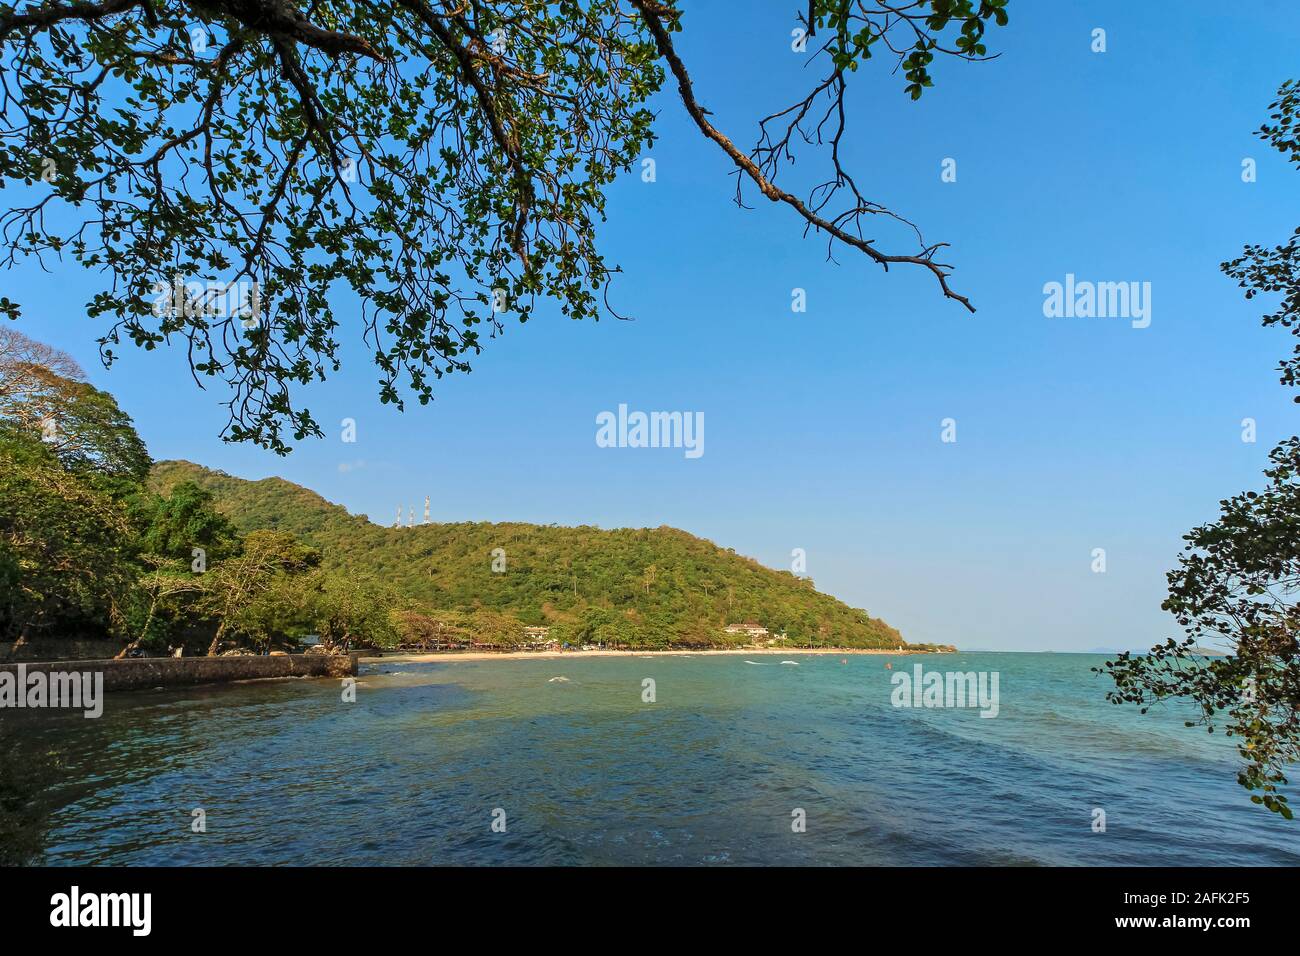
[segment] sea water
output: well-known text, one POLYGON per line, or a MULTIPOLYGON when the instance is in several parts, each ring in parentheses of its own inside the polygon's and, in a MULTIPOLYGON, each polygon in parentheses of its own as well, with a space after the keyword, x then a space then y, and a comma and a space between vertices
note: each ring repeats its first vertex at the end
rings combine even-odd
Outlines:
POLYGON ((1091 672, 1105 657, 1073 654, 811 655, 627 656, 362 665, 354 703, 344 702, 340 681, 310 679, 109 695, 102 718, 29 711, 0 715, 0 732, 18 737, 18 756, 0 771, 19 777, 42 760, 58 761, 40 800, 49 810, 42 861, 51 864, 272 864, 1081 865, 1300 864, 1300 827, 1251 804, 1235 780, 1238 759, 1232 741, 1182 726, 1190 712, 1173 707, 1144 714, 1106 702, 1109 679, 1091 672), (927 671, 998 674, 998 708, 992 720, 972 706, 900 706, 893 675, 919 664, 927 671))

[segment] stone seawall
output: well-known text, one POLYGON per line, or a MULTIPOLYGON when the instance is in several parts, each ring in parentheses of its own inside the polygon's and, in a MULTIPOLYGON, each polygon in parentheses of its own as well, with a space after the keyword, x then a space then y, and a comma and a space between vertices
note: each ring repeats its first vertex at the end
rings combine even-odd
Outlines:
MULTIPOLYGON (((104 691, 135 690, 248 680, 299 677, 341 677, 357 675, 358 655, 304 655, 171 658, 148 658, 113 660, 89 660, 22 662, 28 675, 39 672, 79 672, 104 673, 104 691)), ((17 673, 18 663, 0 663, 0 670, 17 673)))

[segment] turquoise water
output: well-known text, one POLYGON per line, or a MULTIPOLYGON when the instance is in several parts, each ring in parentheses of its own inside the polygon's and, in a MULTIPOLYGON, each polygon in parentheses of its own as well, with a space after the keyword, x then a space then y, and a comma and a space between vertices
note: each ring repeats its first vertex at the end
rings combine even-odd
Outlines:
POLYGON ((1236 782, 1231 742, 1183 727, 1181 713, 1147 714, 1105 703, 1108 680, 1088 670, 1105 659, 1094 655, 960 653, 914 657, 790 655, 798 667, 763 656, 595 658, 364 665, 355 703, 343 703, 338 681, 305 680, 111 696, 102 719, 12 711, 0 718, 34 756, 55 749, 62 764, 59 783, 45 795, 53 809, 44 861, 53 864, 670 864, 703 865, 986 864, 1300 864, 1300 827, 1252 806, 1236 782), (919 662, 930 670, 999 672, 1000 714, 985 720, 976 709, 891 707, 891 674, 919 662), (193 808, 206 810, 207 833, 191 833, 193 808), (1093 808, 1106 810, 1106 833, 1092 833, 1093 808), (656 702, 642 702, 642 680, 654 678, 656 702), (796 807, 806 814, 806 833, 791 832, 796 807), (505 833, 491 829, 496 809, 504 811, 505 833))

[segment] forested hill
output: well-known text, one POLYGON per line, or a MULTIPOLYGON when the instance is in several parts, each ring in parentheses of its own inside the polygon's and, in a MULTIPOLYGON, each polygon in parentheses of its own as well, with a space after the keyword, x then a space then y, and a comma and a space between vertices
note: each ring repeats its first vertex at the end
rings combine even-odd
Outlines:
POLYGON ((377 526, 303 487, 275 477, 252 482, 179 460, 154 464, 150 482, 161 493, 188 479, 213 493, 216 505, 242 533, 260 528, 288 531, 323 551, 325 567, 376 581, 400 595, 434 609, 465 610, 482 607, 508 614, 527 625, 571 624, 602 617, 640 644, 650 635, 686 642, 718 643, 724 624, 754 621, 776 633, 784 630, 793 643, 867 647, 899 647, 904 643, 897 629, 814 589, 810 580, 772 569, 675 528, 602 530, 594 527, 563 527, 518 523, 441 523, 399 528, 377 526), (493 572, 494 548, 504 550, 504 572, 493 572))

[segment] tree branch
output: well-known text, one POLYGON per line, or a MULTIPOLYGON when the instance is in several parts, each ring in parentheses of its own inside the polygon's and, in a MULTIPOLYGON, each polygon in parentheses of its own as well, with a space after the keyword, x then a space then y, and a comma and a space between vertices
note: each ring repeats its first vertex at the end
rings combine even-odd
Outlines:
POLYGON ((852 247, 859 249, 887 271, 892 264, 913 264, 927 269, 935 276, 945 297, 956 300, 973 313, 975 309, 967 297, 952 290, 948 284, 948 265, 933 261, 933 253, 946 244, 939 244, 927 247, 917 256, 893 255, 880 252, 869 241, 853 235, 810 209, 802 200, 779 187, 763 173, 757 164, 709 121, 707 112, 696 100, 690 75, 676 51, 670 35, 661 18, 665 15, 664 8, 650 0, 631 0, 644 19, 660 55, 667 63, 678 84, 679 93, 686 110, 702 133, 717 144, 733 161, 741 172, 753 181, 769 200, 789 205, 811 226, 852 247))

